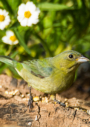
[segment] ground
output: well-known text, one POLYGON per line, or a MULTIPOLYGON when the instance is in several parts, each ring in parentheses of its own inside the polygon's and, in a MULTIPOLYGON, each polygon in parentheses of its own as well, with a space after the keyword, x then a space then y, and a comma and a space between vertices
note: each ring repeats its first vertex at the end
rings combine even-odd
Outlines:
MULTIPOLYGON (((29 113, 29 109, 27 106, 28 101, 29 97, 29 88, 27 84, 24 80, 18 80, 14 78, 8 76, 4 74, 3 74, 1 75, 0 76, 0 127, 6 127, 6 125, 10 127, 18 127, 16 126, 23 127, 21 126, 28 127, 90 127, 90 82, 90 75, 83 76, 85 77, 80 77, 76 80, 72 86, 72 87, 58 95, 58 93, 56 96, 57 100, 61 100, 60 101, 65 103, 67 107, 63 107, 50 101, 49 96, 49 94, 46 98, 45 95, 42 93, 37 91, 32 88, 32 95, 35 96, 33 97, 38 96, 42 99, 33 103, 33 108, 29 113)), ((35 98, 38 99, 37 97, 35 98)))

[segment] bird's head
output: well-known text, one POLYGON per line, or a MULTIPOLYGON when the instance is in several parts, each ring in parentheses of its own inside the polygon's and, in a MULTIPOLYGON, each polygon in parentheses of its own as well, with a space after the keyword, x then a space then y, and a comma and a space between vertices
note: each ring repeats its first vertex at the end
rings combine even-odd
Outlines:
POLYGON ((83 55, 76 51, 70 50, 69 51, 65 51, 54 57, 55 59, 56 66, 58 69, 62 69, 61 68, 69 72, 71 71, 75 71, 80 64, 85 62, 90 61, 89 59, 83 56, 83 55))

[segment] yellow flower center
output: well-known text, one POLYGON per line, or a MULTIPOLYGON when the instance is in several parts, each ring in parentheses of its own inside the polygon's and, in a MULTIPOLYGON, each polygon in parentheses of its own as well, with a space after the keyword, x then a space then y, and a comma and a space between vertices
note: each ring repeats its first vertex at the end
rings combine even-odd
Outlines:
POLYGON ((25 18, 29 18, 31 15, 30 11, 26 11, 24 14, 25 18))
POLYGON ((10 40, 13 42, 17 40, 16 36, 14 35, 12 36, 10 36, 10 40))
POLYGON ((4 21, 5 20, 5 16, 4 15, 0 15, 0 22, 4 21))

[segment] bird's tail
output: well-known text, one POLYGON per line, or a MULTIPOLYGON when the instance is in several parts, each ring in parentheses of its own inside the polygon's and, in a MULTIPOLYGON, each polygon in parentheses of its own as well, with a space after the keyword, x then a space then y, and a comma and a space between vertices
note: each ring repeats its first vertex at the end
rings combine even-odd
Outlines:
POLYGON ((0 56, 0 61, 7 64, 8 65, 13 67, 15 65, 13 65, 15 60, 14 60, 7 56, 0 56))

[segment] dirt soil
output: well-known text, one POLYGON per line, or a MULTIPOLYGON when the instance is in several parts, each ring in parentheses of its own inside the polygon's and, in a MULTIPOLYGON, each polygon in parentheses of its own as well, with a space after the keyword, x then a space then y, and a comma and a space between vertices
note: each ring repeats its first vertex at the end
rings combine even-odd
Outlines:
MULTIPOLYGON (((6 126, 5 127, 17 127, 15 126, 24 127, 90 127, 90 75, 87 75, 83 77, 79 77, 75 82, 70 89, 58 95, 57 93, 56 98, 67 105, 66 106, 66 107, 61 106, 50 101, 49 96, 45 97, 45 94, 42 93, 37 91, 32 88, 32 95, 35 97, 35 96, 39 96, 41 98, 39 101, 33 102, 33 108, 29 113, 29 109, 27 106, 28 101, 29 97, 29 88, 27 84, 24 80, 18 80, 14 78, 10 77, 6 75, 0 75, 0 127, 4 127, 3 125, 8 125, 6 126)), ((35 98, 37 99, 39 98, 37 97, 35 98)))

